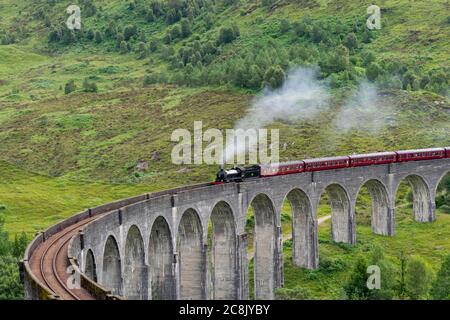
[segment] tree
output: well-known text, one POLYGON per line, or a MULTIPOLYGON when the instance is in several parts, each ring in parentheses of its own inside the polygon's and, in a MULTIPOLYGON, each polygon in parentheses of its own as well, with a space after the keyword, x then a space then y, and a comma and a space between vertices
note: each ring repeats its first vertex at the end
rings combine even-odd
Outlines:
POLYGON ((353 270, 343 288, 346 294, 349 299, 366 300, 382 300, 393 299, 395 295, 395 280, 397 273, 394 265, 390 262, 384 259, 384 256, 382 247, 374 245, 370 252, 369 262, 363 257, 359 257, 355 265, 353 270), (379 275, 380 277, 379 281, 380 287, 369 289, 368 285, 369 275, 368 270, 369 265, 378 267, 380 271, 379 275))
POLYGON ((411 257, 408 261, 406 266, 405 285, 406 292, 409 297, 414 300, 424 299, 427 298, 430 287, 431 281, 431 272, 430 268, 426 262, 422 258, 418 257, 411 257))
POLYGON ((334 56, 333 63, 335 67, 335 71, 338 72, 342 71, 347 70, 350 64, 349 56, 349 52, 348 48, 342 45, 341 45, 336 48, 336 50, 334 56))
POLYGON ((367 78, 371 81, 375 81, 382 72, 382 70, 380 66, 376 63, 374 62, 369 65, 366 70, 366 74, 367 78))
POLYGON ((120 52, 123 54, 128 52, 128 46, 127 42, 123 40, 122 42, 121 40, 120 47, 120 52))
POLYGON ((231 27, 222 27, 219 32, 218 43, 221 44, 226 44, 231 42, 240 36, 240 31, 236 24, 231 27))
POLYGON ((112 38, 116 37, 117 32, 117 28, 115 22, 113 21, 111 21, 105 31, 105 35, 110 38, 112 38))
POLYGON ((351 274, 348 280, 344 285, 344 290, 347 297, 351 300, 364 300, 368 299, 370 295, 370 291, 367 286, 367 278, 368 280, 367 267, 368 265, 366 260, 361 256, 357 261, 351 274))
POLYGON ((26 247, 28 240, 25 234, 23 233, 19 236, 16 235, 14 242, 10 241, 8 233, 3 229, 4 225, 4 220, 0 216, 0 300, 23 299, 24 294, 23 290, 23 286, 20 280, 18 265, 18 259, 22 257, 26 247))
POLYGON ((180 11, 174 8, 172 9, 170 9, 166 14, 166 21, 168 24, 172 24, 180 20, 181 19, 181 15, 180 11))
POLYGON ((275 1, 276 0, 262 0, 262 5, 266 7, 269 7, 273 5, 275 1))
POLYGON ((48 39, 49 43, 57 42, 61 40, 61 35, 58 29, 54 29, 49 32, 48 39))
POLYGON ((147 22, 151 22, 155 21, 155 17, 153 12, 154 11, 150 10, 146 12, 145 17, 145 18, 147 22))
POLYGON ((348 49, 353 50, 358 48, 358 40, 355 34, 356 33, 351 33, 347 34, 343 41, 343 43, 348 49))
POLYGON ((95 82, 91 81, 87 78, 85 78, 83 82, 83 91, 86 92, 97 92, 98 90, 98 88, 95 82))
POLYGON ((431 294, 434 299, 445 300, 443 299, 450 300, 450 253, 444 259, 440 269, 437 274, 436 280, 434 282, 431 289, 431 294))
POLYGON ((103 39, 103 37, 101 32, 97 30, 95 33, 94 39, 97 44, 101 43, 103 39))
POLYGON ((74 80, 71 80, 65 84, 64 90, 65 94, 69 94, 74 91, 76 90, 76 85, 74 80))
POLYGON ((149 48, 151 52, 155 52, 158 48, 158 41, 156 40, 151 40, 149 46, 149 48))
POLYGON ((291 26, 288 20, 284 19, 283 18, 280 22, 280 32, 284 34, 285 33, 286 33, 290 30, 291 26))
POLYGON ((136 35, 137 33, 137 29, 136 25, 132 24, 134 25, 129 25, 125 27, 124 32, 124 40, 127 41, 132 37, 136 35))
POLYGON ((365 51, 361 54, 363 65, 366 66, 367 66, 373 62, 375 62, 376 56, 375 58, 375 54, 371 51, 365 51))
POLYGON ((249 73, 249 77, 246 84, 247 87, 253 89, 257 89, 261 88, 262 81, 263 81, 260 68, 256 65, 254 64, 250 66, 249 73))
POLYGON ((148 50, 146 44, 144 42, 140 42, 138 46, 138 50, 139 59, 143 59, 147 57, 148 54, 148 50))
POLYGON ((86 38, 90 41, 92 41, 93 40, 95 35, 93 30, 91 29, 89 29, 86 34, 86 38))
POLYGON ((172 40, 176 39, 181 37, 182 32, 181 29, 179 25, 175 25, 170 31, 170 35, 172 40))
POLYGON ((280 66, 271 66, 266 72, 264 76, 264 80, 266 85, 273 89, 281 87, 284 81, 286 76, 283 70, 280 66))
POLYGON ((184 38, 188 37, 191 33, 191 30, 189 21, 187 19, 183 19, 181 22, 181 36, 184 38))
POLYGON ((293 25, 293 29, 297 36, 302 37, 306 35, 307 33, 308 28, 306 24, 303 22, 295 22, 293 25))

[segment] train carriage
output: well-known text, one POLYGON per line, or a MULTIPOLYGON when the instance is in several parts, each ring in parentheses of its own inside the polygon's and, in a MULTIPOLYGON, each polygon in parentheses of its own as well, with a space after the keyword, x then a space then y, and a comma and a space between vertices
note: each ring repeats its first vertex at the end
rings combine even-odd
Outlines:
POLYGON ((392 163, 396 162, 397 153, 393 152, 380 152, 378 153, 373 153, 353 155, 349 156, 350 158, 350 166, 353 167, 373 165, 382 164, 392 163))
POLYGON ((396 152, 397 156, 397 162, 415 161, 420 160, 425 160, 445 158, 446 154, 446 152, 444 148, 432 148, 428 149, 424 149, 410 150, 398 151, 396 152))
POLYGON ((281 175, 296 173, 304 172, 304 161, 294 161, 290 162, 272 164, 269 164, 261 165, 261 176, 264 177, 270 176, 281 175))
POLYGON ((305 166, 305 171, 317 171, 334 169, 345 168, 349 167, 350 163, 350 158, 347 156, 342 156, 338 157, 334 157, 314 159, 310 159, 304 160, 305 166))

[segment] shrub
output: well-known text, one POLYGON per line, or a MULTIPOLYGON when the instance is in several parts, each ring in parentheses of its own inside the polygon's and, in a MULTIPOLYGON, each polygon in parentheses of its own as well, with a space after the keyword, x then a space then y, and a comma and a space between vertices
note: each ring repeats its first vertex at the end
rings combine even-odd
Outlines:
POLYGON ((93 81, 91 81, 87 78, 85 78, 83 82, 83 91, 86 92, 97 92, 98 90, 98 88, 95 82, 93 81))
POLYGON ((322 258, 324 259, 321 259, 319 264, 320 266, 320 270, 324 272, 332 272, 341 271, 345 269, 347 265, 346 264, 343 260, 338 258, 336 259, 322 258))
POLYGON ((431 283, 432 276, 430 267, 428 265, 422 258, 418 257, 411 257, 406 264, 405 285, 406 292, 409 297, 414 300, 424 299, 427 298, 431 283))
POLYGON ((299 287, 301 286, 297 286, 291 289, 289 288, 280 288, 276 289, 275 294, 276 299, 279 300, 306 300, 311 298, 311 294, 309 290, 305 288, 299 287))
POLYGON ((370 63, 366 70, 366 73, 367 79, 371 81, 375 81, 382 72, 382 70, 380 66, 377 63, 373 62, 374 63, 370 63))
POLYGON ((222 27, 219 32, 218 43, 221 44, 226 44, 231 42, 237 38, 240 34, 239 28, 235 25, 234 26, 228 27, 222 27))
POLYGON ((151 52, 155 52, 158 48, 158 41, 156 40, 151 40, 149 46, 149 48, 151 52))
POLYGON ((283 18, 280 22, 280 32, 282 33, 286 33, 290 30, 291 26, 288 20, 284 19, 283 18))
POLYGON ((65 94, 69 94, 74 91, 76 90, 76 85, 74 80, 71 80, 65 84, 64 90, 65 94))
POLYGON ((136 25, 129 25, 125 27, 124 32, 124 40, 127 41, 132 37, 136 35, 137 33, 137 29, 136 25))
POLYGON ((120 46, 120 53, 124 54, 128 52, 129 51, 128 49, 128 45, 126 41, 121 41, 120 46))
POLYGON ((431 291, 431 296, 435 299, 439 300, 450 299, 450 253, 444 259, 441 266, 439 272, 438 270, 437 276, 432 286, 431 291))
POLYGON ((277 88, 281 87, 286 77, 285 73, 281 67, 279 66, 271 66, 266 72, 264 75, 264 81, 267 86, 274 89, 277 88))
POLYGON ((103 39, 103 37, 101 32, 97 30, 95 33, 94 39, 97 44, 101 43, 103 39))
POLYGON ((364 258, 360 257, 357 261, 351 274, 349 278, 345 284, 343 288, 348 299, 355 300, 367 300, 370 294, 370 291, 367 286, 367 277, 368 279, 367 270, 367 266, 368 266, 367 262, 364 258))
POLYGON ((152 85, 150 84, 164 83, 168 82, 167 76, 163 73, 149 73, 144 77, 143 84, 145 86, 152 85))
POLYGON ((348 49, 353 50, 358 48, 358 41, 356 36, 355 33, 350 33, 344 38, 343 43, 348 49))
POLYGON ((91 29, 89 29, 86 34, 86 38, 91 41, 93 40, 95 35, 93 30, 91 29))
POLYGON ((3 229, 4 225, 4 220, 0 217, 0 300, 23 299, 24 292, 23 291, 23 286, 20 280, 18 265, 19 260, 23 255, 28 241, 27 236, 23 233, 20 235, 15 237, 14 241, 10 241, 8 233, 3 229))
MULTIPOLYGON (((48 42, 50 43, 59 42, 61 39, 61 35, 58 29, 54 29, 50 31, 48 37, 48 42)), ((3 39, 2 41, 2 44, 6 44, 8 43, 3 43, 3 39)))
POLYGON ((140 42, 138 45, 138 47, 137 51, 139 59, 143 59, 147 57, 148 53, 148 49, 145 43, 144 42, 140 42))
POLYGON ((189 21, 187 19, 183 19, 181 22, 181 36, 184 38, 188 37, 191 33, 191 30, 189 21))

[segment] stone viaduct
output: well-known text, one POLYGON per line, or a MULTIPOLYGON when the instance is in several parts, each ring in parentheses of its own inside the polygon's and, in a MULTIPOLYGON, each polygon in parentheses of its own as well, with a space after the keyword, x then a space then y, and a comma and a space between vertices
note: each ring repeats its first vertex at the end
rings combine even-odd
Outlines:
POLYGON ((239 183, 203 186, 151 194, 141 201, 113 210, 90 223, 73 239, 69 251, 69 256, 75 256, 81 272, 116 295, 131 299, 249 299, 249 261, 247 257, 248 241, 245 227, 249 208, 253 207, 254 217, 254 269, 254 295, 256 299, 274 299, 274 289, 283 285, 283 266, 281 220, 281 208, 286 199, 290 202, 293 216, 292 234, 293 238, 292 253, 294 265, 315 270, 319 264, 318 229, 316 212, 323 194, 327 192, 332 212, 332 239, 337 242, 354 244, 356 240, 356 228, 355 203, 361 188, 366 185, 372 199, 372 229, 374 233, 385 236, 395 236, 395 200, 398 187, 403 180, 410 183, 413 193, 413 218, 419 222, 431 222, 435 220, 435 195, 438 184, 445 174, 450 171, 450 158, 435 160, 420 161, 302 173, 249 180, 239 183))

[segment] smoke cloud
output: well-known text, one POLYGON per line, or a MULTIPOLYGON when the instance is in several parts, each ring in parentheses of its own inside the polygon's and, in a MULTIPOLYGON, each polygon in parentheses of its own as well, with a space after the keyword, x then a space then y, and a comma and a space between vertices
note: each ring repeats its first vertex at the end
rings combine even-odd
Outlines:
MULTIPOLYGON (((327 87, 318 81, 318 69, 301 67, 293 70, 289 73, 286 80, 280 89, 273 89, 265 88, 261 96, 255 98, 246 116, 236 123, 235 129, 260 129, 271 123, 278 121, 292 121, 309 119, 313 118, 329 104, 329 95, 327 87)), ((248 152, 248 149, 255 147, 246 145, 238 142, 234 144, 228 143, 225 152, 226 162, 234 158, 234 156, 243 152, 248 152)))
POLYGON ((287 79, 284 83, 281 88, 273 90, 265 88, 262 95, 255 98, 247 115, 236 124, 234 128, 240 128, 244 129, 251 128, 261 128, 275 121, 292 120, 300 120, 312 118, 326 106, 328 106, 329 94, 327 88, 317 80, 317 70, 312 68, 297 68, 289 73, 287 79))
MULTIPOLYGON (((265 88, 262 94, 255 98, 246 116, 237 122, 234 129, 239 130, 259 129, 276 121, 292 121, 312 119, 322 112, 329 109, 331 93, 328 87, 318 80, 318 69, 301 67, 291 71, 282 87, 278 89, 271 89, 265 88)), ((394 110, 384 97, 380 95, 377 86, 365 80, 359 83, 357 90, 346 100, 340 110, 338 110, 331 124, 335 131, 336 135, 345 134, 352 130, 364 131, 375 134, 388 125, 395 122, 395 114, 394 110)), ((231 144, 228 140, 224 154, 224 161, 229 164, 234 162, 235 156, 252 152, 259 146, 236 138, 231 144)), ((328 141, 331 146, 333 141, 328 141)))
POLYGON ((395 115, 392 108, 379 93, 377 86, 366 81, 362 81, 359 85, 357 91, 348 99, 336 116, 333 122, 333 127, 336 129, 337 133, 346 133, 351 130, 367 131, 371 133, 376 133, 388 125, 395 121, 395 115))

